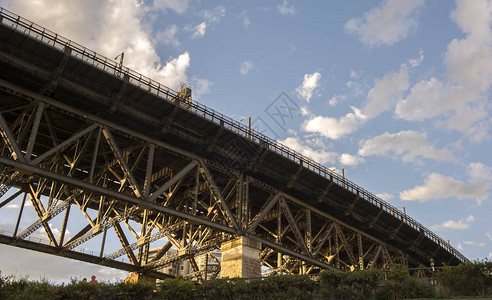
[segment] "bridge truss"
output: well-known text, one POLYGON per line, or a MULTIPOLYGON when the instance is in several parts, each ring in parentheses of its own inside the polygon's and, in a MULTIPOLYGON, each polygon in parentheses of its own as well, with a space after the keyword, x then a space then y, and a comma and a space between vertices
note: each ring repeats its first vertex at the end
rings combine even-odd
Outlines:
POLYGON ((386 268, 395 263, 416 267, 424 265, 432 257, 439 263, 455 264, 467 259, 436 235, 410 217, 356 185, 297 153, 167 88, 3 9, 1 13, 0 82, 0 198, 0 211, 19 202, 16 221, 12 232, 0 234, 1 243, 162 278, 168 276, 161 271, 186 259, 193 270, 189 277, 215 278, 221 270, 214 265, 206 270, 199 266, 196 258, 220 248, 223 242, 242 236, 261 242, 260 260, 266 275, 316 273, 323 269, 349 271, 372 268, 386 268), (36 217, 30 225, 22 226, 28 213, 36 217), (40 243, 30 237, 42 237, 48 243, 40 243))

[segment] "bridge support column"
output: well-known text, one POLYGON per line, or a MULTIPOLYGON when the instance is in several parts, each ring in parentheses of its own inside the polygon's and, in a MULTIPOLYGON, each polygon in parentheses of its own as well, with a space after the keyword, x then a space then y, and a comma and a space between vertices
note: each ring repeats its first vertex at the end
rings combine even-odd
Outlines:
POLYGON ((261 265, 259 255, 261 248, 261 243, 246 237, 239 237, 235 239, 225 242, 221 246, 221 251, 222 255, 221 262, 221 278, 240 278, 261 277, 261 265))

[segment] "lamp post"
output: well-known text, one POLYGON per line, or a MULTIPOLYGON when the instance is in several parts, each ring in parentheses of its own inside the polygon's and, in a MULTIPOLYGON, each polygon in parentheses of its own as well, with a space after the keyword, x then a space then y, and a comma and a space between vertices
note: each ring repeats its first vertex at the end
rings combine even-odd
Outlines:
POLYGON ((345 188, 345 181, 344 168, 330 168, 328 169, 332 171, 341 170, 342 174, 342 187, 345 188))
POLYGON ((246 119, 248 119, 248 137, 252 136, 251 135, 251 117, 244 117, 240 119, 239 122, 241 122, 246 119))

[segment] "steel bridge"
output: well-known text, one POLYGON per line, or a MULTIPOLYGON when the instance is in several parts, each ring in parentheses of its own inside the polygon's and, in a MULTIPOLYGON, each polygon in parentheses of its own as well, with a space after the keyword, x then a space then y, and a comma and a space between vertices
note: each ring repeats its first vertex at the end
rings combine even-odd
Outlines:
POLYGON ((162 269, 188 259, 192 268, 191 278, 199 275, 214 279, 220 271, 200 268, 196 261, 198 256, 208 254, 229 241, 242 237, 259 244, 258 258, 266 275, 298 273, 316 273, 323 269, 349 271, 372 268, 386 268, 396 263, 414 267, 428 266, 430 257, 438 264, 454 265, 467 260, 459 251, 411 217, 352 182, 310 159, 216 111, 192 100, 186 93, 177 92, 113 61, 2 8, 0 15, 0 171, 0 213, 16 200, 19 204, 12 232, 0 231, 1 243, 165 279, 162 269), (36 219, 28 226, 22 226, 29 208, 36 219), (56 221, 59 225, 56 231, 51 225, 56 221), (165 255, 171 249, 175 249, 172 255, 165 255))

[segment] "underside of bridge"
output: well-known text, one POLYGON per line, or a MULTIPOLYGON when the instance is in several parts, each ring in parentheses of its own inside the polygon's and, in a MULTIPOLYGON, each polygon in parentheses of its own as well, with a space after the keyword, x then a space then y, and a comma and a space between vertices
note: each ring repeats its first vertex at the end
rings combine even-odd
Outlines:
POLYGON ((360 187, 313 161, 213 110, 192 100, 184 90, 176 92, 81 46, 2 9, 0 35, 0 210, 17 201, 16 223, 11 232, 1 231, 0 242, 6 244, 161 278, 169 276, 161 270, 187 260, 192 270, 186 278, 215 278, 222 272, 219 264, 208 264, 208 257, 214 257, 213 252, 222 249, 224 261, 222 275, 243 276, 260 273, 260 266, 264 275, 299 273, 316 273, 323 269, 350 271, 371 268, 386 268, 396 263, 412 267, 427 266, 431 257, 438 264, 454 265, 467 259, 446 242, 412 218, 360 187), (22 222, 30 209, 36 221, 24 227, 22 222), (230 273, 237 265, 238 254, 245 272, 230 273), (205 267, 197 262, 199 256, 207 256, 205 267), (59 222, 57 231, 50 225, 59 222))

